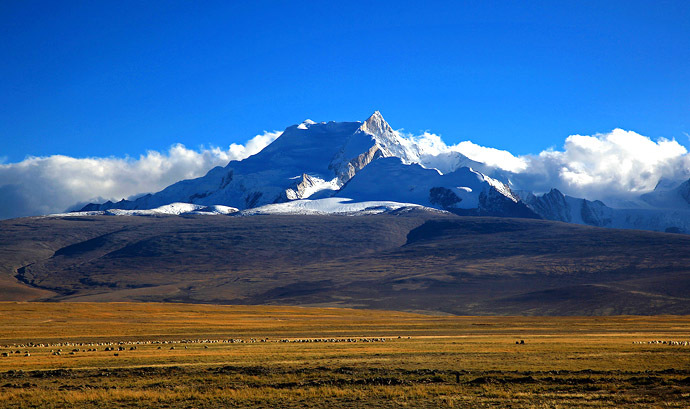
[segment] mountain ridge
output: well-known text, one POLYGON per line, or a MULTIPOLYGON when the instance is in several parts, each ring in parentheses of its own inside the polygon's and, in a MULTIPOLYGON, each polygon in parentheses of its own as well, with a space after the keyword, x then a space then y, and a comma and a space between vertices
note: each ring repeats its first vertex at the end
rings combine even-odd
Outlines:
POLYGON ((270 304, 368 308, 466 315, 545 315, 690 314, 689 235, 601 228, 541 220, 498 217, 459 216, 443 212, 403 209, 398 213, 353 216, 273 214, 251 217, 193 214, 181 217, 87 216, 14 219, 0 222, 0 300, 181 302, 227 304, 270 304))
MULTIPOLYGON (((231 161, 224 167, 215 167, 202 177, 177 182, 156 193, 147 194, 136 199, 85 205, 80 212, 105 212, 117 209, 135 211, 154 210, 175 203, 203 206, 222 206, 244 210, 259 209, 252 214, 265 214, 273 210, 283 212, 290 209, 323 208, 332 213, 350 213, 354 207, 350 204, 342 208, 333 207, 335 202, 278 207, 271 205, 309 199, 313 201, 334 197, 363 202, 397 202, 404 206, 412 204, 444 210, 463 215, 482 215, 536 218, 602 227, 640 229, 667 232, 690 233, 690 181, 660 181, 655 190, 625 204, 630 207, 611 207, 600 201, 568 196, 555 189, 542 194, 511 189, 512 173, 470 159, 458 152, 452 151, 433 154, 425 150, 412 139, 403 137, 388 124, 378 110, 365 120, 353 122, 316 122, 309 120, 286 128, 280 136, 258 153, 240 161, 231 161)), ((396 205, 384 205, 393 210, 396 205)), ((365 210, 371 206, 358 206, 365 210)))
MULTIPOLYGON (((419 149, 403 138, 387 123, 379 111, 375 111, 365 122, 328 122, 316 123, 309 120, 286 128, 282 135, 260 152, 241 161, 231 161, 225 168, 216 167, 202 177, 178 182, 157 193, 143 196, 133 201, 110 202, 85 205, 80 211, 103 211, 115 209, 134 210, 152 209, 177 202, 205 205, 222 205, 244 210, 267 205, 309 198, 337 196, 362 171, 373 163, 383 160, 400 160, 396 170, 400 180, 389 180, 387 184, 403 183, 421 170, 419 149)), ((358 194, 358 201, 395 201, 452 210, 457 206, 461 212, 476 208, 476 213, 515 216, 523 213, 533 217, 539 217, 521 204, 504 183, 467 168, 460 168, 443 176, 437 170, 424 169, 429 176, 435 172, 452 183, 425 185, 420 195, 399 195, 395 198, 380 197, 369 185, 368 195, 358 194), (430 200, 432 188, 438 193, 441 188, 448 200, 430 200), (509 202, 518 203, 519 211, 503 212, 509 202), (460 169, 466 169, 464 178, 460 176, 460 169), (471 181, 480 180, 479 184, 471 181)), ((376 185, 376 180, 369 180, 371 184, 376 185)))

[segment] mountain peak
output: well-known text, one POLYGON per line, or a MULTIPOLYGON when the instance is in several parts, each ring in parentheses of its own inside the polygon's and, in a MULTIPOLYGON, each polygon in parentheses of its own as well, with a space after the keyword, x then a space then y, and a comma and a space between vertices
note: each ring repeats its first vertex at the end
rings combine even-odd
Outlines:
POLYGON ((383 117, 381 113, 377 110, 364 122, 360 128, 363 131, 375 135, 382 134, 388 132, 393 132, 393 130, 383 117))
POLYGON ((309 119, 307 119, 297 126, 298 129, 307 130, 310 125, 314 125, 317 123, 309 119))
POLYGON ((383 119, 381 112, 378 110, 376 110, 368 119, 367 121, 371 120, 373 118, 380 118, 382 121, 383 119))

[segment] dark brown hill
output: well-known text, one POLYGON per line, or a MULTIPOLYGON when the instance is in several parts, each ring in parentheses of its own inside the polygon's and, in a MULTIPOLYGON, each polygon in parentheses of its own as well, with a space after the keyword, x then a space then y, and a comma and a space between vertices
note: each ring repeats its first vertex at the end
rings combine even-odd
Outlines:
POLYGON ((0 222, 0 300, 47 299, 57 301, 155 301, 242 304, 283 304, 382 308, 433 313, 554 315, 595 314, 690 314, 690 236, 629 230, 605 229, 535 220, 411 213, 400 215, 356 216, 263 216, 241 217, 217 216, 116 217, 112 216, 14 219, 0 222))

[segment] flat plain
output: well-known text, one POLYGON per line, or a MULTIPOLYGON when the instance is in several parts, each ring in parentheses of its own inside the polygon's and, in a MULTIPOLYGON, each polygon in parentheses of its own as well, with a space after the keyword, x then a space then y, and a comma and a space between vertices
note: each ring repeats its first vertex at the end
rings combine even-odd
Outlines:
POLYGON ((146 303, 27 303, 9 302, 0 305, 0 407, 15 408, 163 407, 170 408, 265 407, 626 407, 687 407, 690 400, 690 347, 669 342, 690 341, 690 316, 520 317, 432 316, 388 311, 272 306, 234 306, 146 303))

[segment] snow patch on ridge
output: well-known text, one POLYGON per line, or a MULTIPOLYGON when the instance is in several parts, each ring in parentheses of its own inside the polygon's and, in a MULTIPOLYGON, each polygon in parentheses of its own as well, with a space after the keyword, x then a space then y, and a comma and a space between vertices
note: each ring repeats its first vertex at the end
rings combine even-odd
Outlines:
POLYGON ((389 212, 399 210, 405 208, 422 209, 430 211, 439 211, 416 204, 387 201, 364 201, 356 202, 349 198, 337 197, 327 198, 314 200, 306 199, 276 204, 272 204, 242 211, 238 214, 242 216, 277 214, 294 214, 307 215, 330 214, 353 215, 376 214, 389 212))
POLYGON ((309 119, 307 119, 297 126, 297 129, 306 130, 307 130, 310 125, 313 125, 317 123, 309 119))
POLYGON ((89 211, 75 212, 51 214, 43 217, 68 217, 91 216, 100 215, 123 216, 147 216, 170 215, 195 214, 207 215, 228 214, 236 213, 238 209, 233 207, 218 205, 207 206, 189 203, 183 203, 177 202, 151 209, 136 210, 112 209, 101 211, 89 211))

